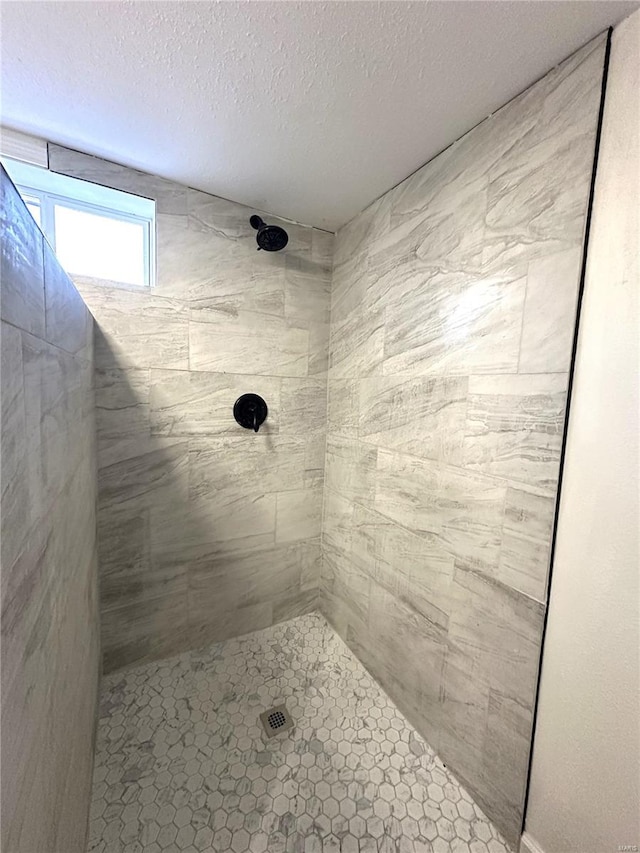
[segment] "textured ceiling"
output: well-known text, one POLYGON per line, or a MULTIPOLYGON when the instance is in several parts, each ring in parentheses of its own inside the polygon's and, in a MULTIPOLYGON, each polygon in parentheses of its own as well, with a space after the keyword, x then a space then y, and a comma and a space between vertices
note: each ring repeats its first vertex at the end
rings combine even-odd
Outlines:
POLYGON ((334 230, 601 30, 629 15, 639 2, 591 1, 493 2, 222 2, 127 2, 17 2, 0 2, 2 54, 2 122, 7 126, 145 170, 300 222, 334 230))

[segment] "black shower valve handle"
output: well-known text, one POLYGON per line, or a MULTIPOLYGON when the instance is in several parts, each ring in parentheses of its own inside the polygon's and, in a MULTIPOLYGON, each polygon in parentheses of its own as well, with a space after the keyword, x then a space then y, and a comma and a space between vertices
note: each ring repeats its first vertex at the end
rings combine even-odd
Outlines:
POLYGON ((250 429, 257 433, 260 427, 266 419, 268 414, 268 408, 266 403, 263 398, 256 394, 248 393, 240 396, 236 401, 233 408, 234 418, 239 425, 246 429, 250 429))

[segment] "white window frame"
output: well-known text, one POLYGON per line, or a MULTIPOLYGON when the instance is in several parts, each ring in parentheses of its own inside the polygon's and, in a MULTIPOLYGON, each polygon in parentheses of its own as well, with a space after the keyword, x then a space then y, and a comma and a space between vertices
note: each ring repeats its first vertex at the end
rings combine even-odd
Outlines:
MULTIPOLYGON (((34 187, 18 184, 17 188, 21 195, 25 195, 37 198, 40 202, 41 228, 55 253, 56 249, 55 218, 55 206, 61 206, 70 209, 89 213, 113 220, 126 222, 141 225, 143 232, 143 253, 144 287, 151 287, 153 280, 153 222, 148 218, 125 212, 109 207, 78 200, 74 198, 44 191, 34 187)), ((121 282, 121 284, 134 287, 139 285, 121 282)))
POLYGON ((21 195, 36 198, 40 201, 40 227, 55 253, 56 247, 55 222, 55 207, 59 205, 69 209, 101 216, 113 220, 141 225, 143 233, 143 285, 113 281, 116 285, 127 288, 150 288, 155 284, 156 260, 155 201, 132 194, 51 172, 43 168, 3 158, 3 162, 21 195), (135 211, 141 209, 146 212, 142 214, 135 211))

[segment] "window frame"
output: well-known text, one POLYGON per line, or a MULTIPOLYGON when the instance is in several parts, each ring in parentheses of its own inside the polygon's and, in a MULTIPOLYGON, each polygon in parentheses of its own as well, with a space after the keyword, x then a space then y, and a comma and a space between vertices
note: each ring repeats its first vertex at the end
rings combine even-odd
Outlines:
MULTIPOLYGON (((112 279, 95 273, 88 277, 123 288, 147 290, 155 286, 157 261, 156 256, 156 230, 157 204, 154 198, 115 188, 82 178, 50 171, 46 166, 17 159, 0 151, 0 159, 26 205, 30 197, 40 208, 40 222, 36 223, 55 252, 56 246, 55 210, 57 206, 81 213, 99 216, 112 221, 142 226, 142 263, 143 283, 134 283, 112 279)), ((88 275, 76 270, 74 275, 88 275)))
POLYGON ((151 287, 153 283, 154 263, 154 257, 153 219, 122 211, 112 207, 92 203, 44 190, 24 184, 17 184, 16 186, 21 196, 25 195, 38 199, 40 203, 40 214, 41 218, 40 227, 54 251, 56 250, 55 208, 58 206, 103 217, 112 220, 126 222, 142 226, 143 240, 143 284, 137 284, 130 282, 113 282, 128 287, 151 287))

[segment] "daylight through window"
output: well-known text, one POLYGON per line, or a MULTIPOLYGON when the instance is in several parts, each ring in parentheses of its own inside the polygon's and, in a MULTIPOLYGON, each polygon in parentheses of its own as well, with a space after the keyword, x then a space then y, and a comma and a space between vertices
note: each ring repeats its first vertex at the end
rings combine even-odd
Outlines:
POLYGON ((54 250, 62 266, 70 275, 87 276, 125 285, 148 286, 153 285, 155 262, 155 201, 88 182, 50 172, 46 169, 3 158, 3 164, 17 187, 26 205, 54 250))

